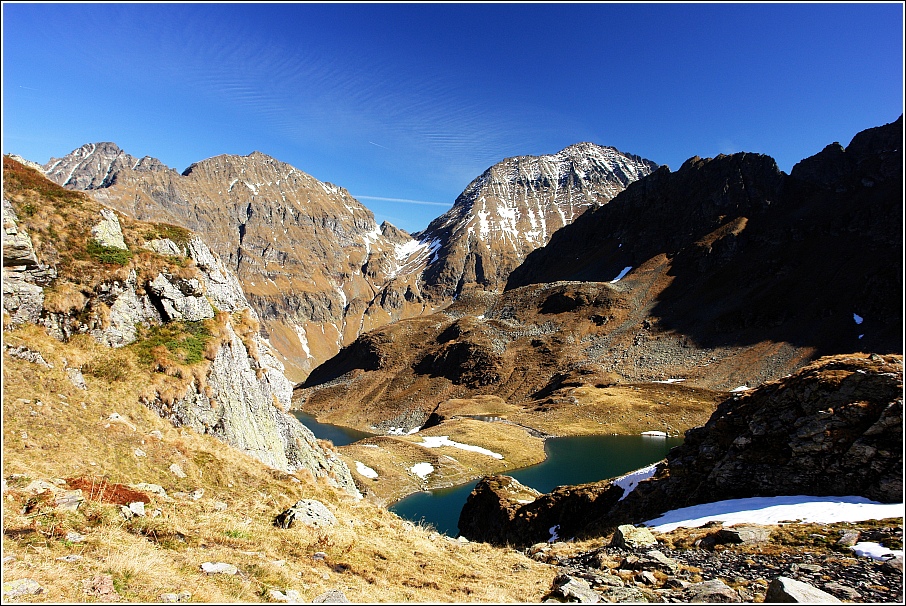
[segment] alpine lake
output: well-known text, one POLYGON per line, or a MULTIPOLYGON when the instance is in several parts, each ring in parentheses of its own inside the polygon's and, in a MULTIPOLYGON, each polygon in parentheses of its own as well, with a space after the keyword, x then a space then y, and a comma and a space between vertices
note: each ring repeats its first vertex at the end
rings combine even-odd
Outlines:
MULTIPOLYGON (((671 448, 682 445, 682 438, 641 435, 596 435, 552 438, 545 441, 546 460, 538 464, 507 473, 521 483, 545 494, 560 485, 574 485, 617 477, 663 459, 671 448)), ((463 506, 478 480, 458 486, 415 493, 390 506, 389 510, 412 522, 433 526, 437 531, 452 537, 458 536, 458 519, 463 506)), ((353 429, 317 422, 312 416, 295 410, 293 414, 319 438, 331 440, 338 447, 373 435, 353 429)))

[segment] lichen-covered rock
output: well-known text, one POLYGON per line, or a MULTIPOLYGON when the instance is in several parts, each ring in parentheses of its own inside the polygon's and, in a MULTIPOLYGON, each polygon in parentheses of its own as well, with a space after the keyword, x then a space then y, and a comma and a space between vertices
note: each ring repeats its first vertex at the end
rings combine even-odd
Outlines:
POLYGON ((43 285, 49 283, 56 275, 55 269, 39 264, 29 234, 18 226, 18 219, 9 201, 5 197, 2 201, 3 241, 3 260, 2 279, 3 309, 10 315, 10 325, 14 326, 26 323, 37 323, 40 319, 44 301, 43 285))
POLYGON ((297 502, 290 508, 280 513, 274 520, 274 525, 280 528, 290 528, 297 521, 308 526, 319 528, 337 525, 337 520, 333 513, 320 501, 309 499, 304 499, 297 502))
POLYGON ((102 246, 124 250, 129 250, 124 241, 122 230, 118 219, 115 212, 109 209, 101 209, 101 221, 92 228, 91 232, 94 239, 102 246))
POLYGON ((163 274, 159 274, 149 285, 149 288, 158 298, 168 320, 198 321, 214 317, 214 311, 211 305, 204 296, 204 292, 199 281, 192 279, 170 279, 163 274))

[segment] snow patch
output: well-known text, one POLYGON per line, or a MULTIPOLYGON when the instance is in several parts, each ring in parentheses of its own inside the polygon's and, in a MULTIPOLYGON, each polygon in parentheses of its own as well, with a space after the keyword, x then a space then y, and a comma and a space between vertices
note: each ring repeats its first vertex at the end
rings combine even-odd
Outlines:
POLYGON ((430 463, 426 462, 421 462, 423 463, 418 463, 409 468, 409 471, 416 475, 422 479, 424 479, 436 469, 430 463))
POLYGON ((658 380, 652 381, 653 383, 670 384, 675 383, 682 382, 686 380, 685 378, 669 378, 671 379, 662 380, 658 380))
POLYGON ((624 277, 630 272, 632 268, 631 266, 627 266, 612 280, 611 279, 610 283, 615 283, 619 281, 624 277))
POLYGON ((747 386, 743 385, 744 386, 739 386, 731 390, 731 394, 732 393, 747 391, 751 389, 747 386))
POLYGON ((548 540, 548 543, 553 543, 559 540, 558 531, 560 527, 559 524, 554 526, 549 529, 550 537, 548 540))
POLYGON ((646 431, 641 433, 642 436, 653 437, 660 437, 667 438, 667 432, 652 430, 654 431, 646 431))
POLYGON ((631 472, 614 480, 612 483, 623 488, 624 492, 623 496, 618 500, 623 501, 638 485, 642 481, 646 480, 652 477, 656 470, 656 464, 651 465, 631 472))
POLYGON ((904 554, 903 550, 895 550, 886 548, 875 542, 859 542, 854 545, 851 548, 857 556, 868 557, 877 560, 884 560, 896 558, 903 558, 904 554))
POLYGON ((758 497, 720 501, 672 510, 656 518, 643 523, 659 532, 669 532, 679 527, 699 527, 710 521, 721 521, 726 526, 747 523, 766 525, 777 524, 782 521, 795 520, 810 523, 855 522, 873 519, 898 518, 904 516, 904 504, 884 504, 856 496, 834 496, 822 497, 795 495, 796 496, 758 497))
POLYGON ((471 445, 460 443, 450 440, 448 436, 423 436, 421 446, 428 448, 435 448, 443 446, 449 446, 464 450, 476 452, 490 456, 496 459, 503 459, 503 455, 478 446, 471 445))
POLYGON ((356 460, 355 463, 357 472, 361 475, 368 478, 372 479, 376 479, 379 477, 377 472, 373 469, 369 467, 361 462, 356 460))
POLYGON ((310 359, 314 357, 311 354, 307 339, 306 333, 304 328, 298 325, 293 325, 294 331, 295 331, 300 342, 302 348, 306 355, 306 359, 310 359))
POLYGON ((857 325, 861 325, 864 321, 863 317, 859 316, 859 315, 854 313, 853 316, 854 321, 857 325))

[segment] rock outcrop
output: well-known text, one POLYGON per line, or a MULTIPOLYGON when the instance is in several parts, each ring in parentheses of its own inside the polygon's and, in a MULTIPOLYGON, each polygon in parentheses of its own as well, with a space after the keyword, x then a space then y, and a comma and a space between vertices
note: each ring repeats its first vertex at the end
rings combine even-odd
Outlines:
MULTIPOLYGON (((69 266, 59 271, 41 263, 42 255, 59 258, 69 254, 59 243, 43 240, 38 251, 15 212, 14 203, 28 209, 28 197, 17 202, 4 200, 4 324, 12 326, 27 322, 46 326, 48 332, 62 341, 84 332, 110 347, 124 347, 140 340, 139 330, 175 323, 200 324, 206 321, 220 324, 217 346, 202 363, 202 380, 189 381, 181 394, 145 398, 145 404, 177 424, 219 437, 227 443, 273 467, 286 471, 306 469, 317 477, 324 477, 354 494, 358 494, 347 466, 334 454, 323 449, 308 429, 287 413, 293 388, 270 344, 255 328, 259 320, 244 295, 236 277, 199 237, 188 234, 180 244, 166 238, 152 238, 133 249, 163 251, 122 258, 125 265, 101 261, 93 265, 88 278, 71 275, 69 266), (44 286, 70 293, 75 303, 45 308, 44 286)), ((114 233, 117 241, 142 239, 160 230, 158 226, 139 223, 130 226, 126 235, 115 213, 83 198, 74 207, 58 201, 64 212, 68 207, 72 220, 93 224, 102 216, 102 239, 114 233)), ((28 170, 4 158, 4 171, 28 170)), ((105 239, 103 249, 124 250, 105 239)), ((52 191, 55 185, 45 181, 37 184, 52 191)), ((20 196, 34 196, 33 188, 20 196)))
POLYGON ((466 538, 501 544, 528 545, 548 539, 554 526, 560 536, 592 536, 605 534, 620 524, 641 523, 672 509, 727 499, 780 495, 859 496, 887 503, 903 501, 903 361, 900 355, 852 354, 824 358, 787 377, 741 395, 733 395, 722 403, 704 426, 687 431, 684 444, 672 450, 652 478, 641 482, 627 495, 621 487, 609 481, 578 486, 565 486, 525 503, 526 499, 513 497, 513 478, 494 476, 481 480, 461 512, 459 529, 466 538))

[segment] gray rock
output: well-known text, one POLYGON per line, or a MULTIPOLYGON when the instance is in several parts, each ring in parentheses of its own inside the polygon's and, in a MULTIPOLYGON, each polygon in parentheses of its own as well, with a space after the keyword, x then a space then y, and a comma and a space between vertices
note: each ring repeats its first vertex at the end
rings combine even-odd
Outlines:
POLYGON ((716 533, 716 538, 718 543, 742 544, 763 543, 768 541, 770 534, 770 529, 764 526, 750 525, 744 526, 735 526, 727 528, 723 528, 716 533))
POLYGON ((615 531, 609 546, 622 548, 649 547, 657 544, 657 541, 652 532, 647 527, 636 527, 632 525, 619 525, 615 531))
POLYGON ((841 537, 836 544, 843 547, 851 547, 858 543, 860 538, 860 532, 856 531, 846 531, 841 537))
POLYGON ((281 528, 289 528, 297 521, 309 526, 317 528, 332 526, 336 524, 337 520, 333 513, 320 501, 308 499, 304 499, 299 501, 290 508, 279 514, 274 521, 274 525, 281 528))
POLYGON ((342 591, 338 589, 332 589, 316 597, 312 601, 312 603, 350 603, 348 599, 342 591))
POLYGON ((882 570, 889 573, 903 575, 904 571, 904 560, 902 556, 882 561, 879 566, 882 570))
POLYGON ((78 490, 65 490, 57 493, 54 499, 56 508, 62 511, 76 511, 85 499, 81 490, 77 489, 78 490))
POLYGON ((171 240, 167 238, 161 239, 153 239, 147 242, 142 247, 158 254, 169 256, 181 256, 182 252, 178 246, 171 240))
POLYGON ((554 581, 554 589, 560 595, 570 601, 577 601, 581 603, 597 603, 601 601, 601 596, 590 587, 587 581, 583 579, 568 575, 560 575, 554 581))
POLYGON ((237 567, 231 564, 220 562, 216 563, 208 562, 204 562, 201 566, 201 570, 207 574, 217 574, 234 575, 238 573, 237 567))
POLYGON ((80 533, 73 531, 69 531, 65 536, 65 540, 71 543, 80 543, 85 541, 86 537, 80 533))
POLYGON ((635 587, 605 587, 599 590, 601 598, 606 602, 615 603, 645 603, 649 602, 648 597, 639 589, 635 587))
POLYGON ((739 595, 734 590, 719 579, 715 579, 692 584, 685 588, 680 594, 683 601, 690 602, 706 602, 737 603, 742 601, 739 595))
POLYGON ((79 389, 83 390, 87 390, 88 388, 81 370, 82 369, 70 367, 65 369, 68 378, 73 385, 79 389))
POLYGON ((180 478, 186 478, 187 474, 185 473, 180 465, 176 463, 174 463, 169 466, 169 471, 175 475, 180 478))
POLYGON ((807 583, 786 577, 780 576, 771 581, 768 587, 764 602, 785 603, 841 603, 838 598, 807 583))
POLYGON ((186 280, 178 279, 175 284, 163 274, 161 273, 149 284, 149 288, 158 298, 168 321, 180 320, 185 321, 199 321, 214 317, 214 312, 212 306, 204 296, 204 292, 200 283, 194 280, 186 280))
POLYGON ((102 246, 124 250, 129 250, 124 241, 120 224, 117 216, 114 211, 105 208, 101 210, 101 214, 102 220, 91 229, 92 236, 102 246))
POLYGON ((25 346, 15 347, 4 346, 4 351, 12 357, 24 360, 41 366, 47 368, 53 368, 53 365, 45 361, 43 357, 39 352, 31 350, 25 346))
POLYGON ((11 599, 29 595, 37 595, 44 592, 43 588, 36 580, 29 578, 23 578, 2 583, 2 594, 4 598, 11 599))

